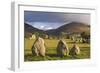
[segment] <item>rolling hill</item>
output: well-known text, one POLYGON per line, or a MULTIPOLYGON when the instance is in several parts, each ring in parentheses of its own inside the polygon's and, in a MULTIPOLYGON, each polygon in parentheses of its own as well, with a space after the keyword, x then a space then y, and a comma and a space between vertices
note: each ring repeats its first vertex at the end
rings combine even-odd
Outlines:
POLYGON ((76 22, 73 22, 63 25, 56 29, 53 29, 44 31, 34 27, 30 25, 25 23, 25 27, 24 25, 25 29, 25 33, 35 33, 35 32, 48 34, 49 35, 58 35, 62 33, 62 32, 67 33, 79 33, 86 32, 90 32, 90 25, 89 25, 82 23, 76 22))
POLYGON ((90 25, 89 25, 82 23, 76 22, 72 22, 68 24, 66 24, 56 29, 51 30, 47 30, 46 33, 51 34, 56 34, 57 35, 63 32, 66 33, 79 33, 86 32, 90 32, 90 25))
POLYGON ((34 33, 38 33, 36 32, 40 33, 44 33, 44 31, 36 28, 31 25, 30 25, 26 23, 24 23, 24 32, 25 36, 24 34, 25 37, 29 37, 34 33))
POLYGON ((43 30, 38 29, 26 23, 24 23, 24 26, 25 32, 33 33, 36 32, 43 32, 43 30))
POLYGON ((58 28, 57 31, 60 32, 60 31, 63 32, 69 32, 74 33, 75 31, 75 33, 88 32, 90 30, 90 26, 83 23, 74 22, 70 22, 72 23, 66 24, 58 28))

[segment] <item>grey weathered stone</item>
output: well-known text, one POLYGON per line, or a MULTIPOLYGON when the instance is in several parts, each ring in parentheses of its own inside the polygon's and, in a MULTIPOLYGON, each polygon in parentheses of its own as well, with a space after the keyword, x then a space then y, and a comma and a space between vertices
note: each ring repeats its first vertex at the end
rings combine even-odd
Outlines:
POLYGON ((40 37, 36 39, 32 47, 32 54, 35 55, 40 56, 38 55, 45 56, 45 50, 46 48, 45 47, 43 38, 40 38, 40 37))
POLYGON ((62 57, 63 56, 68 55, 69 54, 69 50, 67 45, 65 41, 61 40, 58 42, 57 49, 56 47, 57 51, 57 55, 62 57))
POLYGON ((79 49, 78 45, 74 44, 72 48, 71 48, 69 53, 72 57, 73 56, 80 54, 80 47, 79 49))

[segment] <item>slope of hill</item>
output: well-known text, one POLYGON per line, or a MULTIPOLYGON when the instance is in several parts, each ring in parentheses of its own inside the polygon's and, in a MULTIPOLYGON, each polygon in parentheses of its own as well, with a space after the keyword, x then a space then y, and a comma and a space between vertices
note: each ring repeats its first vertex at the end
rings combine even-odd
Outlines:
POLYGON ((33 33, 36 32, 43 32, 43 30, 38 29, 26 23, 24 23, 25 27, 24 25, 25 32, 33 33))
POLYGON ((66 24, 56 29, 51 30, 47 30, 46 33, 49 34, 53 34, 58 35, 62 33, 62 32, 67 33, 79 33, 86 32, 90 32, 90 25, 89 25, 82 23, 76 22, 72 22, 68 24, 66 24))
POLYGON ((25 29, 25 33, 35 33, 36 32, 41 33, 45 33, 49 35, 58 35, 62 33, 62 32, 67 33, 79 33, 86 32, 90 32, 90 25, 89 25, 82 23, 76 22, 73 22, 63 25, 60 27, 56 29, 53 29, 44 31, 34 27, 30 25, 25 23, 25 27, 24 25, 25 29))
POLYGON ((58 28, 57 31, 60 32, 60 31, 63 32, 67 32, 74 33, 75 31, 75 33, 88 32, 90 30, 90 26, 86 24, 82 23, 74 22, 70 22, 72 23, 66 24, 58 28))
POLYGON ((26 23, 24 23, 24 33, 25 35, 23 36, 27 37, 31 37, 33 33, 38 33, 36 32, 40 33, 44 33, 44 31, 36 28, 26 23))

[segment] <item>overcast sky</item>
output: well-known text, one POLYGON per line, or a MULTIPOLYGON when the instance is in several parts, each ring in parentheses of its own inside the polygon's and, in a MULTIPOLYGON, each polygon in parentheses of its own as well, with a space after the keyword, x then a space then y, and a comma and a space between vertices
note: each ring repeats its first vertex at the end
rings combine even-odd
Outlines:
POLYGON ((35 27, 43 30, 54 29, 58 28, 58 27, 68 23, 71 22, 80 22, 88 24, 90 24, 90 14, 84 14, 76 13, 78 14, 74 13, 65 13, 51 12, 44 12, 30 11, 24 11, 24 22, 25 22, 35 27))

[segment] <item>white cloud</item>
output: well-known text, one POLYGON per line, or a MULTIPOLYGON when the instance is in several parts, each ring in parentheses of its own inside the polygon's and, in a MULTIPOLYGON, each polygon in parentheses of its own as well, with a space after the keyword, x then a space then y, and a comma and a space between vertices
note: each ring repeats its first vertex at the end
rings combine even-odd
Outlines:
POLYGON ((41 30, 42 29, 46 26, 41 25, 43 26, 40 26, 41 30))
POLYGON ((66 23, 53 22, 26 22, 36 28, 43 30, 55 29, 65 24, 66 23))
POLYGON ((53 29, 52 27, 47 27, 49 28, 45 28, 46 30, 53 29))

